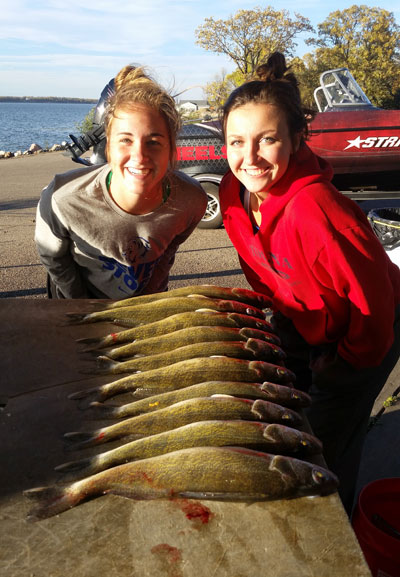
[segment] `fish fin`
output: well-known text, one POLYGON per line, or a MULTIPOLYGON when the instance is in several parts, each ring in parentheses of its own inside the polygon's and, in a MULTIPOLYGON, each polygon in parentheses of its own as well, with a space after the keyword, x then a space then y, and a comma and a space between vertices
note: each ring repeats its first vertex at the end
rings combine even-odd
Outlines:
POLYGON ((132 319, 113 319, 111 322, 116 325, 127 328, 130 328, 139 326, 141 324, 145 324, 143 323, 138 323, 136 320, 132 319))
POLYGON ((251 407, 251 413, 255 415, 258 419, 265 422, 269 422, 270 416, 268 413, 268 407, 273 406, 278 404, 269 401, 265 401, 260 399, 256 399, 253 403, 251 407))
POLYGON ((143 487, 139 482, 134 486, 129 486, 115 483, 108 491, 108 493, 120 496, 127 498, 138 500, 150 500, 164 497, 165 498, 171 497, 171 490, 167 488, 163 489, 159 488, 157 489, 153 489, 146 483, 143 487))
POLYGON ((134 392, 130 391, 131 395, 132 396, 136 399, 141 399, 150 397, 155 395, 160 394, 171 391, 173 389, 160 386, 159 389, 155 386, 151 388, 146 388, 145 384, 140 386, 133 391, 134 392))
POLYGON ((27 519, 28 521, 33 522, 51 517, 67 510, 73 507, 78 503, 80 499, 73 495, 73 493, 62 487, 57 487, 40 487, 24 491, 24 495, 30 500, 36 502, 36 505, 28 512, 27 519))
POLYGON ((175 497, 193 499, 217 500, 228 501, 246 501, 265 500, 271 498, 264 495, 253 495, 245 493, 222 493, 214 492, 186 491, 182 491, 173 496, 175 497))
POLYGON ((256 359, 259 358, 260 352, 265 356, 265 352, 263 352, 267 350, 269 353, 270 349, 265 346, 268 344, 263 341, 258 340, 260 339, 255 339, 251 337, 249 338, 248 338, 244 345, 246 350, 252 351, 253 354, 256 359), (262 346, 260 347, 261 342, 262 346))
POLYGON ((196 294, 194 291, 194 293, 187 295, 186 294, 187 298, 193 298, 204 299, 205 303, 208 301, 212 301, 215 299, 211 299, 211 298, 201 294, 196 294))

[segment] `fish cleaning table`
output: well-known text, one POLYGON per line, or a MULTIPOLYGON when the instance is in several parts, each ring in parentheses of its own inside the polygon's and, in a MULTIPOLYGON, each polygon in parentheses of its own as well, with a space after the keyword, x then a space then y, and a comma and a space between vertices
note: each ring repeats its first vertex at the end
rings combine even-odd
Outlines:
POLYGON ((0 415, 1 431, 0 504, 0 574, 5 577, 215 577, 244 577, 257 575, 276 577, 348 577, 366 577, 370 575, 357 541, 336 493, 329 496, 265 502, 237 503, 186 499, 139 501, 108 495, 84 503, 57 516, 34 523, 26 522, 26 515, 31 505, 23 494, 25 489, 57 483, 60 475, 53 468, 59 464, 88 455, 90 451, 65 452, 63 434, 69 431, 90 430, 98 426, 99 421, 90 421, 77 402, 67 398, 73 392, 110 381, 110 376, 89 376, 81 373, 88 367, 88 360, 75 341, 79 338, 104 335, 116 330, 114 325, 102 323, 79 325, 66 325, 65 312, 86 312, 91 309, 89 301, 2 299, 0 303, 1 381, 0 396, 2 408, 0 415))

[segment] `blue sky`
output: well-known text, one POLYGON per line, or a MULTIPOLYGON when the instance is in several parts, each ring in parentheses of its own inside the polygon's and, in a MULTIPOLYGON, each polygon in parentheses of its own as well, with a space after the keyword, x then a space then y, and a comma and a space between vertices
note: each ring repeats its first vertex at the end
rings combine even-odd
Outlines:
MULTIPOLYGON (((2 0, 0 14, 0 95, 17 96, 56 96, 97 98, 105 84, 127 63, 139 63, 148 66, 154 75, 164 86, 177 92, 193 86, 181 98, 203 98, 201 86, 212 80, 223 69, 230 71, 234 69, 232 62, 225 57, 204 50, 195 44, 195 30, 208 17, 226 19, 238 10, 271 5, 276 10, 286 9, 293 18, 297 11, 315 26, 325 20, 332 11, 346 9, 356 2, 337 0, 304 0, 300 3, 293 0, 277 0, 263 4, 255 0, 121 0, 114 2, 110 0, 2 0)), ((396 20, 400 25, 400 6, 393 8, 393 0, 379 0, 379 2, 360 1, 359 5, 378 6, 394 13, 396 20)), ((301 56, 310 49, 299 38, 297 55, 301 56)))

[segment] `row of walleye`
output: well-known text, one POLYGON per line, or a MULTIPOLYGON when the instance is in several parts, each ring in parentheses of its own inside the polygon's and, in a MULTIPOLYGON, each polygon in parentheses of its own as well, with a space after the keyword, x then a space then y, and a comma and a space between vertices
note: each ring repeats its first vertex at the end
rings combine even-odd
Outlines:
POLYGON ((320 440, 304 431, 302 410, 312 402, 307 394, 294 388, 295 375, 285 367, 285 352, 264 313, 271 303, 261 294, 246 289, 199 285, 114 302, 86 314, 69 314, 69 323, 114 322, 124 328, 101 338, 80 339, 84 351, 95 356, 95 363, 88 373, 119 375, 117 379, 106 384, 76 392, 71 397, 88 406, 92 418, 113 419, 113 423, 90 432, 72 432, 65 435, 67 450, 82 449, 113 441, 120 443, 110 450, 82 459, 62 464, 57 468, 63 475, 62 484, 34 489, 24 492, 35 503, 27 518, 33 520, 49 517, 71 508, 88 498, 110 493, 141 499, 177 497, 240 500, 261 500, 289 498, 306 495, 326 495, 336 490, 338 482, 333 473, 309 461, 323 451, 320 440), (110 404, 106 400, 113 398, 123 399, 122 404, 110 404))

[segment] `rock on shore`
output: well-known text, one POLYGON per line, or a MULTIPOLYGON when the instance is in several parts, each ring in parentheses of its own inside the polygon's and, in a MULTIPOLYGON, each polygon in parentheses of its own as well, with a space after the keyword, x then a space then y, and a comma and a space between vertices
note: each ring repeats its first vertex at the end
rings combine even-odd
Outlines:
POLYGON ((5 158, 10 158, 30 155, 43 153, 47 152, 51 152, 65 150, 66 146, 58 144, 55 144, 50 148, 43 149, 39 144, 33 143, 29 148, 29 149, 24 151, 20 150, 14 152, 8 151, 0 150, 0 159, 5 158))

